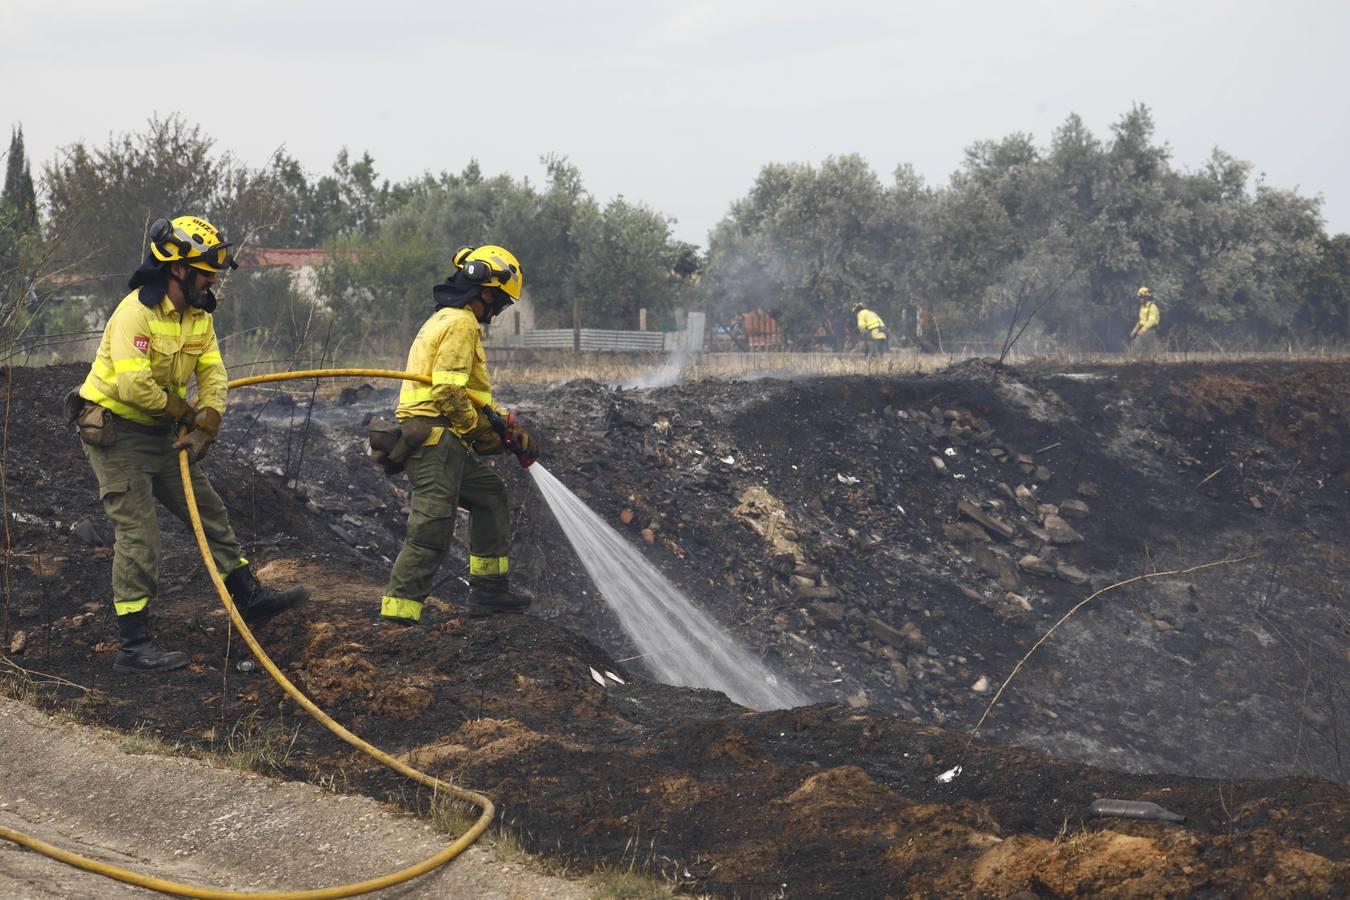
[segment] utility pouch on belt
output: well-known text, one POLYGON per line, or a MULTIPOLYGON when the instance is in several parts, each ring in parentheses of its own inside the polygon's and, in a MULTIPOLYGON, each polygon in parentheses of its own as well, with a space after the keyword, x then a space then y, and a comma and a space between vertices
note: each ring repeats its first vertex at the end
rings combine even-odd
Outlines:
POLYGON ((402 449, 402 430, 399 423, 375 416, 370 421, 368 427, 368 436, 371 459, 384 468, 387 474, 392 475, 397 474, 403 470, 407 455, 412 451, 402 449), (397 450, 400 454, 400 458, 396 460, 392 458, 397 450))
POLYGON ((63 420, 69 425, 74 425, 84 410, 87 401, 79 395, 78 388, 70 391, 63 397, 63 420))
POLYGON ((97 404, 91 403, 79 395, 77 388, 67 393, 63 399, 63 412, 66 423, 77 426, 81 439, 84 443, 97 447, 109 447, 115 443, 116 434, 111 411, 97 404))
POLYGON ((389 475, 397 474, 403 470, 407 460, 415 450, 428 440, 434 428, 447 426, 449 421, 443 418, 411 417, 400 422, 393 422, 380 418, 372 418, 368 427, 372 459, 382 466, 389 475), (379 449, 386 446, 387 450, 379 449))
POLYGON ((89 403, 78 416, 76 420, 81 440, 91 446, 103 448, 112 446, 116 441, 116 432, 111 411, 100 405, 89 403))

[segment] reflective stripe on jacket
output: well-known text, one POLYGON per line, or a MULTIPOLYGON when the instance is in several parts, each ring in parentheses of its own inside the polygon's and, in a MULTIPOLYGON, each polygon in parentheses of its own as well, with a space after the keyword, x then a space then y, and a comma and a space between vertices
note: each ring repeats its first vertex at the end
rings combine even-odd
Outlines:
POLYGON ((154 424, 154 417, 163 414, 166 404, 166 390, 172 390, 179 398, 186 398, 189 379, 195 374, 198 386, 197 409, 211 408, 221 413, 225 412, 228 376, 218 347, 211 314, 190 306, 180 315, 167 296, 153 309, 140 302, 138 288, 127 295, 118 305, 107 323, 91 369, 79 391, 81 397, 103 406, 122 417, 143 424, 154 424))
POLYGON ((1140 305, 1138 325, 1138 333, 1141 334, 1159 325, 1160 323, 1160 312, 1156 302, 1149 300, 1140 305))
MULTIPOLYGON (((400 420, 414 416, 447 418, 452 432, 461 436, 474 429, 478 421, 478 407, 493 404, 486 366, 486 357, 481 338, 481 328, 472 311, 466 308, 443 307, 431 315, 421 327, 410 349, 405 370, 431 377, 431 386, 405 380, 402 384, 396 416, 400 420)), ((433 444, 440 439, 437 431, 428 443, 433 444)))
POLYGON ((869 309, 865 308, 857 312, 857 328, 861 334, 883 340, 886 336, 884 323, 880 316, 869 309))

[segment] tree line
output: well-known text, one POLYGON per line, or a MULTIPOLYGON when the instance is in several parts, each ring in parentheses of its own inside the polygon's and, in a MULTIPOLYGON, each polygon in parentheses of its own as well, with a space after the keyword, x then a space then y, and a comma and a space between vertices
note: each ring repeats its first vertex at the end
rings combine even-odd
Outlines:
POLYGON ((1350 236, 1326 234, 1318 200, 1270 185, 1247 164, 1218 149, 1192 172, 1174 165, 1146 107, 1136 105, 1099 138, 1072 114, 1042 147, 1028 133, 975 142, 946 184, 930 185, 904 164, 885 181, 858 155, 832 157, 817 165, 770 163, 709 234, 707 250, 675 239, 668 215, 620 196, 603 204, 587 190, 578 167, 562 156, 543 158, 544 179, 483 174, 478 164, 394 182, 381 176, 371 155, 339 151, 328 173, 313 175, 281 148, 259 168, 217 148, 202 130, 176 114, 95 145, 77 141, 43 164, 35 184, 20 128, 12 132, 0 205, 0 338, 73 332, 115 303, 144 250, 145 228, 157 216, 197 211, 245 246, 326 249, 309 294, 285 270, 242 270, 229 276, 217 316, 219 329, 291 354, 319 339, 360 354, 403 344, 430 308, 429 286, 445 276, 454 247, 499 242, 521 257, 538 326, 636 327, 641 308, 655 327, 673 327, 678 312, 698 308, 723 325, 749 309, 770 311, 789 347, 841 347, 852 332, 850 306, 863 301, 887 318, 895 332, 928 342, 995 337, 1023 329, 1066 349, 1117 349, 1132 323, 1136 288, 1147 284, 1161 303, 1168 341, 1199 349, 1350 339, 1350 236))

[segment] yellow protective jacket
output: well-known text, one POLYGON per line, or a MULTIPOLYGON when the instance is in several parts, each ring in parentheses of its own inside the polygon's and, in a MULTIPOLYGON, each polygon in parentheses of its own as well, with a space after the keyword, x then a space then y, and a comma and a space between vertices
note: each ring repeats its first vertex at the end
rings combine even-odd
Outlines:
MULTIPOLYGON (((432 386, 410 381, 402 382, 396 417, 401 420, 411 417, 443 417, 450 422, 450 431, 462 437, 479 426, 479 406, 494 406, 481 337, 481 328, 472 311, 466 308, 444 307, 434 312, 421 327, 410 349, 405 370, 432 378, 432 386)), ((437 427, 426 442, 433 445, 439 441, 443 430, 437 427)))
POLYGON ((887 338, 884 322, 879 315, 866 307, 857 312, 857 328, 861 335, 878 340, 883 340, 887 338))
POLYGON ((1141 335, 1154 328, 1160 324, 1160 312, 1157 303, 1151 299, 1140 305, 1136 336, 1141 335))
POLYGON ((190 378, 195 374, 198 386, 197 409, 211 408, 222 414, 225 410, 228 376, 217 342, 211 314, 190 306, 180 314, 166 295, 159 304, 149 308, 141 302, 139 288, 128 294, 115 309, 105 328, 89 373, 79 390, 80 396, 132 421, 150 426, 165 411, 167 389, 185 399, 190 378))

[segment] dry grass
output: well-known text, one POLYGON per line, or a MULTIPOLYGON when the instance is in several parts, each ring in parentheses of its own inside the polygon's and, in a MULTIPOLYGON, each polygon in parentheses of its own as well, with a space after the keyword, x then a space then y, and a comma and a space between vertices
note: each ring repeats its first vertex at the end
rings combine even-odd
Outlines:
POLYGON ((183 746, 177 742, 169 742, 153 732, 147 723, 138 723, 131 731, 123 735, 118 743, 119 750, 130 755, 149 755, 168 756, 183 755, 183 746))
POLYGON ((0 696, 19 701, 29 705, 33 704, 37 697, 37 686, 34 680, 26 675, 22 669, 11 670, 7 669, 0 669, 0 696))
POLYGON ((440 833, 453 836, 467 832, 481 815, 481 811, 474 805, 447 794, 435 793, 432 798, 427 814, 433 829, 440 833))
POLYGON ((590 874, 588 880, 596 889, 595 896, 601 900, 659 900, 676 895, 676 886, 657 875, 625 868, 603 867, 590 874))
POLYGON ((1088 842, 1093 833, 1080 823, 1079 827, 1071 830, 1066 816, 1053 842, 1064 860, 1070 861, 1084 854, 1088 848, 1088 842))
MULTIPOLYGON (((618 865, 605 865, 594 870, 586 879, 594 888, 594 896, 603 900, 657 900, 675 895, 680 867, 664 857, 657 859, 649 845, 644 859, 638 838, 629 841, 618 865)), ((568 866, 562 859, 537 855, 527 851, 525 838, 509 823, 498 822, 489 828, 481 840, 502 860, 513 862, 562 878, 568 875, 568 866)), ((433 828, 440 833, 453 836, 465 833, 481 815, 477 807, 446 794, 436 794, 432 799, 427 814, 433 828)))
POLYGON ((675 896, 678 889, 687 883, 684 867, 677 861, 657 853, 655 838, 644 840, 639 832, 629 839, 617 865, 600 866, 588 878, 596 888, 598 897, 616 900, 653 900, 675 896))
MULTIPOLYGON (((488 347, 489 367, 494 383, 510 386, 550 386, 587 378, 610 386, 653 387, 688 381, 866 375, 894 375, 935 372, 971 358, 989 358, 989 354, 970 351, 954 353, 923 353, 900 349, 879 358, 868 358, 857 352, 708 353, 692 354, 582 352, 488 347)), ((1226 363, 1250 361, 1350 361, 1343 347, 1277 352, 1257 352, 1214 350, 1202 352, 1157 351, 1145 357, 1151 363, 1226 363)), ((1055 350, 1050 352, 1012 352, 1007 360, 1008 365, 1047 364, 1060 367, 1128 365, 1146 359, 1121 353, 1076 353, 1055 350)), ((281 359, 226 353, 231 378, 319 367, 319 359, 281 359)), ((323 368, 370 368, 401 371, 407 359, 401 355, 344 356, 325 358, 323 368)), ((317 394, 326 399, 336 397, 343 387, 358 385, 371 379, 324 379, 317 394)), ((33 363, 88 360, 83 345, 73 345, 50 359, 31 359, 33 363)), ((313 384, 285 383, 249 389, 264 392, 309 393, 313 384)), ((393 387, 393 381, 376 387, 393 387)))
MULTIPOLYGON (((428 814, 433 828, 440 833, 454 836, 467 832, 482 814, 477 806, 450 795, 439 793, 433 796, 428 814)), ((530 857, 518 835, 505 825, 495 822, 483 835, 482 842, 492 847, 499 857, 506 860, 518 860, 530 857)))
POLYGON ((336 794, 347 794, 351 792, 351 786, 347 770, 343 767, 326 772, 316 769, 309 779, 311 783, 323 790, 336 794))
POLYGON ((299 730, 299 725, 289 728, 277 721, 262 721, 255 712, 247 715, 236 722, 225 736, 223 747, 210 753, 207 757, 225 767, 264 775, 285 773, 285 768, 290 759, 299 730))

